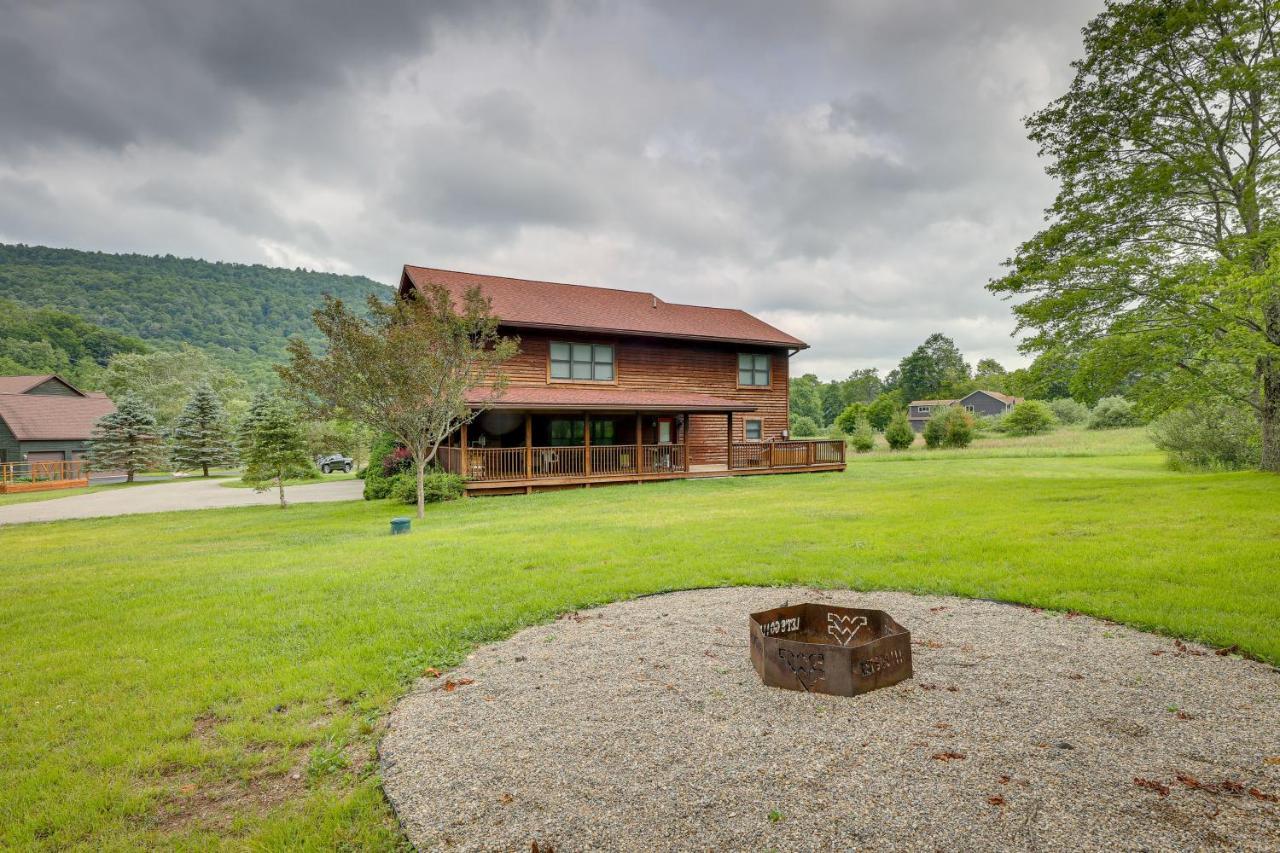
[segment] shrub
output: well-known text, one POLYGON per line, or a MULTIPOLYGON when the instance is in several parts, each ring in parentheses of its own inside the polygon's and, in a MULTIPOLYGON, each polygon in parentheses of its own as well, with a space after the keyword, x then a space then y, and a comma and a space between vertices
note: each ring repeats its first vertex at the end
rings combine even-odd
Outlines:
POLYGON ((1151 432, 1155 445, 1168 453, 1172 467, 1216 470, 1234 470, 1257 467, 1261 459, 1261 438, 1258 420, 1253 413, 1225 401, 1199 402, 1183 409, 1168 412, 1152 424, 1151 432))
POLYGON ((803 437, 812 437, 820 434, 820 427, 811 417, 802 415, 797 416, 793 415, 791 421, 790 428, 792 436, 803 437))
POLYGON ((373 441, 370 451, 370 462, 365 473, 364 499, 369 500, 387 498, 390 492, 390 485, 391 475, 387 474, 384 465, 384 460, 393 455, 399 446, 393 437, 386 433, 380 435, 373 441))
POLYGON ((857 420, 849 434, 849 443, 857 453, 863 453, 870 452, 874 446, 874 438, 875 434, 870 424, 864 417, 857 420))
POLYGON ((966 447, 971 443, 974 432, 974 420, 968 412, 957 406, 947 406, 936 409, 924 428, 926 446, 933 449, 941 447, 956 448, 966 447))
POLYGON ((897 392, 884 392, 877 396, 873 402, 868 406, 867 417, 874 430, 885 431, 896 415, 902 411, 901 395, 897 392))
MULTIPOLYGON (((452 474, 431 466, 424 474, 424 499, 426 503, 444 502, 460 498, 464 492, 465 481, 460 475, 452 474)), ((401 471, 389 479, 389 497, 395 501, 409 505, 417 505, 416 477, 413 471, 401 471)))
POLYGON ((868 413, 868 406, 863 403, 851 403, 836 417, 835 424, 847 435, 853 434, 859 422, 867 419, 868 413))
POLYGON ((1003 414, 993 415, 974 414, 975 431, 980 432, 993 432, 1002 433, 1006 431, 1005 418, 1003 414))
POLYGON ((891 450, 902 450, 911 446, 915 439, 915 434, 905 414, 900 412, 892 418, 886 428, 884 434, 891 450))
POLYGON ((1071 398, 1059 398, 1049 402, 1048 406, 1060 423, 1067 425, 1072 425, 1086 422, 1091 414, 1089 408, 1083 404, 1071 398))
POLYGON ((1141 425, 1141 420, 1135 411, 1131 402, 1119 396, 1101 398, 1094 409, 1087 425, 1090 430, 1123 428, 1141 425))
POLYGON ((1038 400, 1025 400, 1015 405, 1011 411, 1004 415, 1002 423, 1003 431, 1012 436, 1028 436, 1051 432, 1057 424, 1057 420, 1053 412, 1047 404, 1038 400))

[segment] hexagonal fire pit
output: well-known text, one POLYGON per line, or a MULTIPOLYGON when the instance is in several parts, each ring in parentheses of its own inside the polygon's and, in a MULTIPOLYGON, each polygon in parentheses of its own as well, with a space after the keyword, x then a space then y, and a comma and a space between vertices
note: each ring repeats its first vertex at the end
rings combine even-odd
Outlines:
POLYGON ((853 697, 912 677, 910 633, 882 611, 805 603, 750 614, 750 650, 753 666, 765 684, 786 689, 853 697))

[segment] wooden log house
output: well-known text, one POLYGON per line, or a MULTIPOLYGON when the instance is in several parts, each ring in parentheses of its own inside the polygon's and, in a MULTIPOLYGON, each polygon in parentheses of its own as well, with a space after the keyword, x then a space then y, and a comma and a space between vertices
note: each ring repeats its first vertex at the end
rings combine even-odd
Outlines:
MULTIPOLYGON (((497 494, 602 484, 700 477, 844 470, 845 444, 837 440, 792 440, 789 435, 789 358, 808 344, 743 311, 669 303, 650 293, 490 276, 405 265, 399 287, 400 297, 409 298, 431 283, 445 287, 456 299, 475 286, 489 299, 503 333, 520 337, 520 353, 504 366, 510 383, 500 400, 451 437, 438 456, 444 469, 465 475, 470 494, 497 494)), ((479 388, 473 398, 479 404, 489 393, 479 388)))

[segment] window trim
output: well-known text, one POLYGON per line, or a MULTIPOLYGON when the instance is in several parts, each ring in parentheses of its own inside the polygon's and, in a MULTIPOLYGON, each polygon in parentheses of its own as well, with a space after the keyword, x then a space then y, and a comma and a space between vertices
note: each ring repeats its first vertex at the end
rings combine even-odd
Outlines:
POLYGON ((545 365, 546 380, 547 384, 583 384, 600 386, 605 385, 617 385, 619 381, 618 358, 618 348, 617 341, 607 339, 573 340, 548 338, 545 365), (609 347, 612 353, 612 379, 581 379, 554 377, 552 373, 552 347, 557 344, 562 344, 570 346, 570 368, 572 372, 572 348, 574 344, 592 346, 592 362, 594 374, 594 347, 609 347))
POLYGON ((762 443, 764 440, 764 423, 763 418, 757 417, 743 418, 743 441, 751 443, 762 443), (750 423, 754 423, 759 425, 759 438, 751 438, 748 433, 747 426, 750 423))
MULTIPOLYGON (((736 357, 735 371, 736 388, 744 390, 771 390, 773 386, 774 370, 774 358, 772 353, 748 352, 737 352, 736 357), (763 384, 742 384, 742 360, 743 356, 762 357, 766 359, 767 382, 763 384)), ((753 363, 752 373, 758 372, 753 363)))

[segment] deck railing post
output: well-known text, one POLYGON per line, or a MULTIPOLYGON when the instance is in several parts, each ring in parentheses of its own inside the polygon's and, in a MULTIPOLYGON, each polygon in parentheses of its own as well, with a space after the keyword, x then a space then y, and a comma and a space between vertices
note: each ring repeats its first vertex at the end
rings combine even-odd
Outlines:
POLYGON ((643 472, 643 449, 642 416, 638 411, 635 416, 635 472, 638 474, 643 472))
POLYGON ((811 441, 806 443, 806 464, 810 467, 814 465, 815 447, 815 442, 811 441))
POLYGON ((460 469, 459 473, 464 477, 469 477, 468 438, 468 424, 464 422, 461 426, 460 435, 460 454, 459 459, 460 469))
POLYGON ((590 477, 592 472, 591 457, 591 421, 589 413, 584 413, 584 472, 585 476, 590 477))

